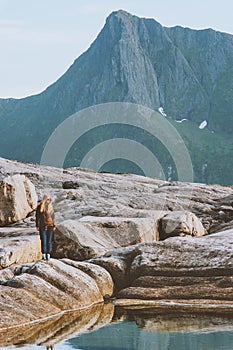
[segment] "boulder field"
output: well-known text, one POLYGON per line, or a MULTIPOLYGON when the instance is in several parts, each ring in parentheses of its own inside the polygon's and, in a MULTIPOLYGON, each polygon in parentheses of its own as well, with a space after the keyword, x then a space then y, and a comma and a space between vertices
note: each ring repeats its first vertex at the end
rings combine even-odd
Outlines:
POLYGON ((68 310, 85 310, 96 305, 101 305, 112 296, 116 297, 115 304, 129 308, 141 304, 157 307, 176 307, 183 310, 187 308, 205 312, 209 309, 219 312, 232 313, 233 302, 233 188, 224 186, 164 181, 130 174, 98 173, 90 170, 77 168, 61 169, 35 164, 12 161, 0 158, 0 189, 2 194, 0 204, 0 309, 1 313, 0 326, 3 333, 23 324, 32 327, 34 323, 51 318, 58 318, 68 310), (40 244, 39 235, 35 228, 35 214, 36 202, 46 193, 50 194, 55 207, 57 228, 55 234, 53 255, 51 261, 41 261, 40 244))

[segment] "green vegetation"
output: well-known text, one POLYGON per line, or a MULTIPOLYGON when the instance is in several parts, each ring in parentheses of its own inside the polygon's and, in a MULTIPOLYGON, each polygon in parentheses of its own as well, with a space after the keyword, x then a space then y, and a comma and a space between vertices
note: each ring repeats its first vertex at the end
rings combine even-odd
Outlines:
POLYGON ((190 121, 186 121, 179 123, 172 121, 172 123, 180 134, 186 145, 191 157, 195 175, 194 180, 195 182, 210 183, 217 183, 225 185, 233 185, 233 139, 231 135, 224 133, 217 133, 209 130, 207 124, 207 127, 201 130, 196 123, 190 121))

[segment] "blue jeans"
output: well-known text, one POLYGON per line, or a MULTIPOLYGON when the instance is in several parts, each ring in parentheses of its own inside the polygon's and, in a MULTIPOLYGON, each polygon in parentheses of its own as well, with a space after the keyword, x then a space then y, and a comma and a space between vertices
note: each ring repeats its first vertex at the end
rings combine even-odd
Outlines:
POLYGON ((42 254, 51 254, 52 252, 53 233, 53 226, 48 226, 40 228, 40 232, 41 246, 42 254))

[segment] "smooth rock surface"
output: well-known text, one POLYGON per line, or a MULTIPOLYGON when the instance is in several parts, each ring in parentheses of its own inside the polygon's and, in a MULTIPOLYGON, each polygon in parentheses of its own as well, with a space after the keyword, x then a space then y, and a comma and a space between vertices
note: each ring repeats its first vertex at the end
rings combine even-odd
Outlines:
POLYGON ((106 254, 102 257, 90 260, 91 262, 102 266, 109 271, 113 278, 118 292, 117 296, 120 298, 151 299, 195 299, 226 300, 233 303, 233 229, 220 233, 202 237, 194 238, 185 237, 181 238, 176 237, 157 242, 140 244, 133 247, 121 248, 106 254))
POLYGON ((1 311, 0 328, 9 327, 26 323, 45 318, 49 316, 59 314, 65 310, 72 310, 85 308, 103 302, 105 295, 112 295, 113 289, 113 283, 110 274, 104 269, 99 266, 93 266, 89 263, 80 263, 77 265, 67 260, 60 261, 52 259, 48 262, 40 261, 36 263, 23 266, 14 271, 14 276, 1 281, 0 290, 0 301, 1 311))
POLYGON ((111 217, 84 217, 79 220, 66 220, 57 226, 55 249, 55 256, 59 258, 66 257, 77 260, 84 260, 99 256, 115 248, 133 245, 138 243, 154 241, 159 238, 158 226, 157 223, 163 212, 159 212, 154 217, 148 218, 133 218, 111 217))
POLYGON ((16 227, 6 227, 4 228, 0 228, 0 269, 5 268, 14 264, 21 264, 33 262, 38 261, 41 257, 41 244, 38 232, 35 229, 27 227, 22 228, 16 227))

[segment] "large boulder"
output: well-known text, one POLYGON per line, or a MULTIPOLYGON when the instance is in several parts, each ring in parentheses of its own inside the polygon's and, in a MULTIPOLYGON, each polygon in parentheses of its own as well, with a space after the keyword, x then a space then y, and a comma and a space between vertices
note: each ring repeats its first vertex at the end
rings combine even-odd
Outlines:
POLYGON ((59 224, 58 223, 55 241, 55 256, 60 258, 63 257, 67 257, 76 260, 83 260, 88 259, 102 255, 108 251, 115 248, 128 246, 143 242, 158 240, 158 234, 157 223, 162 214, 163 213, 158 211, 157 217, 139 218, 109 217, 85 217, 79 220, 67 220, 59 224))
POLYGON ((15 174, 17 175, 9 176, 0 181, 0 226, 3 226, 11 224, 25 218, 26 216, 36 208, 38 199, 35 187, 31 181, 23 175, 15 174))
POLYGON ((159 237, 161 240, 165 239, 169 237, 178 236, 202 236, 206 234, 206 231, 201 222, 199 218, 194 214, 190 212, 186 211, 174 211, 176 212, 170 211, 159 220, 159 237))
POLYGON ((41 257, 41 244, 38 232, 34 228, 6 227, 4 228, 0 228, 0 270, 4 268, 8 267, 14 264, 21 264, 33 262, 38 261, 41 257))
POLYGON ((145 242, 151 242, 175 236, 201 236, 207 234, 200 220, 195 215, 190 212, 184 211, 167 212, 161 211, 153 211, 151 216, 139 218, 111 217, 102 217, 86 216, 78 220, 67 220, 57 225, 55 248, 55 256, 58 258, 67 257, 76 260, 84 260, 100 256, 111 250, 116 248, 129 246, 145 242))
POLYGON ((109 252, 102 257, 89 260, 103 267, 110 272, 114 280, 116 289, 119 291, 117 295, 119 298, 163 300, 210 300, 210 303, 217 300, 220 304, 226 301, 232 308, 233 292, 233 230, 229 230, 223 232, 201 237, 173 237, 166 240, 140 244, 132 247, 122 248, 109 252))

